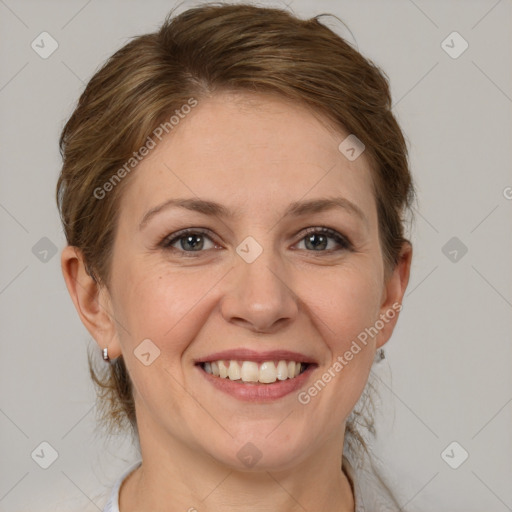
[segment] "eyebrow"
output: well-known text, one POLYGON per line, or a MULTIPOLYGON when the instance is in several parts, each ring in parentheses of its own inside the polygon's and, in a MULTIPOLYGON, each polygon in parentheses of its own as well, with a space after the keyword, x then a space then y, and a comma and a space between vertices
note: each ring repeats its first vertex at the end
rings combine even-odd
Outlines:
MULTIPOLYGON (((144 214, 139 225, 139 230, 142 230, 152 217, 164 210, 171 208, 182 208, 210 216, 216 216, 226 218, 232 218, 236 216, 236 212, 230 210, 224 206, 216 202, 207 200, 192 198, 177 198, 170 199, 152 208, 144 214)), ((367 225, 368 219, 359 207, 347 199, 342 197, 333 197, 294 202, 290 204, 284 213, 282 217, 295 217, 322 212, 337 208, 344 209, 361 220, 367 225)))

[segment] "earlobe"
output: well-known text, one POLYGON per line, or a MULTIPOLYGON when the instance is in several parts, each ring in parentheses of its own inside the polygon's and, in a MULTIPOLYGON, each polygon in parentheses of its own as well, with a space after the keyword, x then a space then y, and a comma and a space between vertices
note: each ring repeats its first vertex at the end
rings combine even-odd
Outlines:
POLYGON ((121 355, 121 351, 110 301, 108 291, 105 287, 101 287, 87 272, 81 251, 77 247, 67 246, 63 249, 61 256, 61 267, 68 291, 82 322, 101 349, 108 347, 108 354, 111 360, 121 355))
POLYGON ((380 319, 383 325, 378 334, 376 348, 382 347, 390 338, 398 319, 399 313, 402 308, 402 302, 409 280, 412 257, 412 245, 408 242, 404 242, 396 265, 388 279, 385 285, 383 296, 383 300, 380 310, 380 319))

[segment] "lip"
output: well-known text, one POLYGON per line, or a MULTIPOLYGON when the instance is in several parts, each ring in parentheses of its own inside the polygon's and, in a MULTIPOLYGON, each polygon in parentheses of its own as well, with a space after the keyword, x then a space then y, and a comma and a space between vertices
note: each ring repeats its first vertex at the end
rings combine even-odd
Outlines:
MULTIPOLYGON (((228 378, 223 378, 212 375, 206 372, 198 362, 195 367, 203 376, 207 381, 217 389, 237 399, 248 402, 269 402, 277 400, 299 390, 307 381, 316 367, 316 364, 309 364, 305 371, 298 376, 293 378, 268 384, 256 383, 243 383, 239 380, 234 382, 228 378)), ((218 354, 212 354, 216 357, 212 360, 217 360, 218 354)), ((265 361, 272 360, 266 357, 265 361)))
POLYGON ((285 350, 264 351, 260 352, 249 349, 240 348, 238 349, 228 350, 217 352, 195 360, 194 364, 223 360, 231 360, 261 362, 285 360, 288 361, 293 361, 310 364, 318 364, 313 358, 297 352, 285 350))

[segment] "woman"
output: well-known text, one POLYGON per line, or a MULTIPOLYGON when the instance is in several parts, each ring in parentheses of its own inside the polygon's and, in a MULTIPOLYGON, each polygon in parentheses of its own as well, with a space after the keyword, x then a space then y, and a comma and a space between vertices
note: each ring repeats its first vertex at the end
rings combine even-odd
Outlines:
POLYGON ((371 366, 395 327, 409 276, 412 249, 403 232, 403 219, 414 196, 403 135, 390 109, 388 81, 377 68, 316 18, 303 21, 282 10, 239 5, 203 5, 167 19, 158 32, 137 37, 113 55, 89 82, 60 138, 63 166, 57 185, 57 198, 68 244, 62 253, 62 270, 74 305, 109 365, 106 376, 98 376, 89 360, 92 376, 100 387, 100 404, 111 429, 129 423, 142 458, 120 477, 104 510, 112 512, 253 510, 296 511, 397 510, 390 492, 374 480, 358 480, 356 464, 366 445, 349 418, 366 386, 371 366))

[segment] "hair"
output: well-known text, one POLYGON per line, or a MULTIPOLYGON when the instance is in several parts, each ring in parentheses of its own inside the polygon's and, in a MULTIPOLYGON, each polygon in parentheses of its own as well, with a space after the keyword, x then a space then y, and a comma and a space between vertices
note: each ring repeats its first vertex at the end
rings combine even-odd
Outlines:
MULTIPOLYGON (((109 287, 112 251, 119 211, 119 200, 133 173, 126 171, 116 184, 111 180, 148 140, 157 128, 175 112, 194 99, 199 102, 220 91, 232 91, 276 94, 310 109, 338 129, 355 135, 365 146, 365 155, 370 164, 378 215, 379 233, 385 270, 389 272, 398 262, 403 244, 405 215, 411 212, 414 190, 409 168, 407 149, 403 134, 391 110, 392 104, 387 76, 373 63, 332 30, 320 22, 320 15, 304 20, 283 9, 216 2, 191 8, 176 16, 171 11, 157 32, 137 36, 113 54, 89 81, 61 134, 59 144, 63 163, 56 189, 56 199, 68 244, 79 249, 89 274, 100 285, 109 287), (105 197, 99 199, 97 192, 108 182, 113 183, 105 197)), ((90 375, 96 384, 101 421, 111 433, 131 427, 134 438, 138 437, 131 380, 121 355, 103 370, 95 369, 94 354, 88 353, 90 375)), ((355 410, 346 425, 346 439, 354 440, 366 450, 366 445, 358 431, 357 424, 365 424, 372 430, 372 419, 355 410)))

